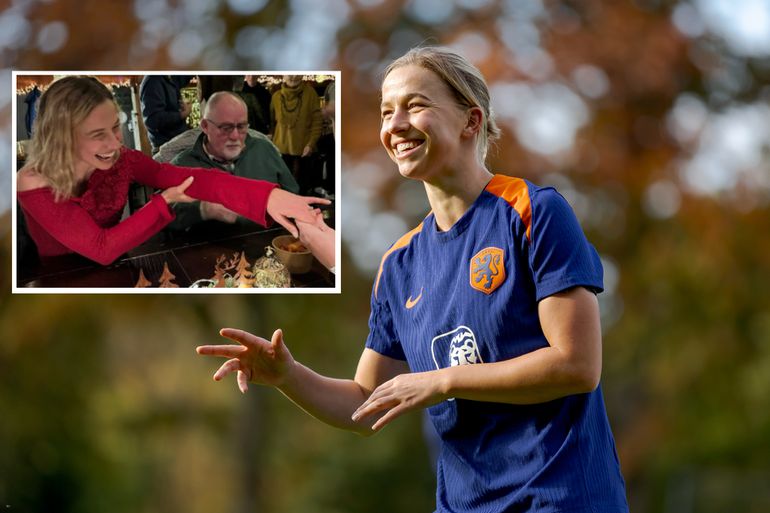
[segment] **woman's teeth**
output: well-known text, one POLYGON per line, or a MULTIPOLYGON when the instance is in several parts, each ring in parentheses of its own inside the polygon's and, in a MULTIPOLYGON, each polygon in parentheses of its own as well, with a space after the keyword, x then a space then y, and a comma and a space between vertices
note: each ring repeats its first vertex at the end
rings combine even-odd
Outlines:
POLYGON ((108 154, 96 154, 97 158, 103 161, 111 161, 116 153, 112 152, 108 154))
POLYGON ((399 154, 403 153, 417 147, 422 144, 422 141, 408 141, 406 142, 401 142, 396 145, 396 152, 399 154))

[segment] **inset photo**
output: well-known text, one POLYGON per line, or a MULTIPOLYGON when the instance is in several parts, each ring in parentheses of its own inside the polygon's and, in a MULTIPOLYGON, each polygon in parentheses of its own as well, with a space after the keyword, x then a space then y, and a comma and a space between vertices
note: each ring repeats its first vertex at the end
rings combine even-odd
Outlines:
POLYGON ((128 74, 121 72, 14 72, 13 77, 16 178, 13 182, 13 293, 158 293, 340 293, 337 260, 340 251, 338 200, 340 185, 339 101, 340 71, 204 72, 128 74))

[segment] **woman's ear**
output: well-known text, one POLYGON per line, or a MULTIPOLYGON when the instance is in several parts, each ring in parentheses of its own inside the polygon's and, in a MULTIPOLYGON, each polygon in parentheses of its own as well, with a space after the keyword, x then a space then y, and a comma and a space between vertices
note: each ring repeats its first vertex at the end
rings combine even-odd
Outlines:
POLYGON ((475 106, 468 109, 468 120, 463 130, 464 135, 472 136, 480 132, 482 126, 483 116, 483 110, 479 107, 475 106))

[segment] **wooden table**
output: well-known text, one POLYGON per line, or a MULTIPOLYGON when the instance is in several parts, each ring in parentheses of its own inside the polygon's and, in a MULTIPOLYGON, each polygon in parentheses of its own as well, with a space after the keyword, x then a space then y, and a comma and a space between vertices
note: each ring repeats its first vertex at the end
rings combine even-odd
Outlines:
MULTIPOLYGON (((157 287, 165 262, 175 278, 174 282, 181 288, 187 287, 196 280, 213 277, 216 260, 223 254, 229 259, 237 252, 245 252, 247 260, 252 264, 265 254, 265 248, 271 246, 272 238, 289 233, 278 225, 270 229, 260 229, 254 225, 249 226, 229 225, 213 222, 205 222, 184 233, 164 231, 128 253, 109 266, 103 266, 78 255, 68 255, 25 262, 19 262, 17 276, 18 287, 76 288, 133 288, 139 279, 140 268, 146 278, 152 282, 152 287, 157 287)), ((327 271, 315 258, 309 273, 291 275, 292 287, 317 287, 334 288, 335 276, 327 271)))

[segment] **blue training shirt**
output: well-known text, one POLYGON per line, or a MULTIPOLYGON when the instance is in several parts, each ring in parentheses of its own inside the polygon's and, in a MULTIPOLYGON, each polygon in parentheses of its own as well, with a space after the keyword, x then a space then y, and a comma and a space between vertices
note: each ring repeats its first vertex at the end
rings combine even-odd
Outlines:
MULTIPOLYGON (((602 290, 602 267, 595 249, 589 244, 568 202, 552 188, 539 188, 524 180, 496 174, 475 202, 449 231, 439 232, 432 213, 417 227, 399 239, 384 255, 373 289, 367 346, 380 354, 407 361, 412 372, 423 372, 451 366, 508 360, 549 345, 539 323, 537 304, 541 299, 578 285, 598 293, 602 290)), ((590 393, 574 395, 540 404, 520 405, 451 399, 428 408, 430 418, 442 442, 437 471, 437 512, 566 512, 575 513, 628 512, 624 484, 600 388, 590 393)))

